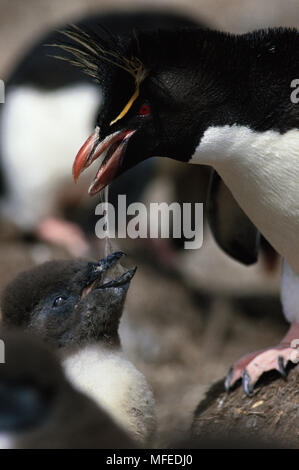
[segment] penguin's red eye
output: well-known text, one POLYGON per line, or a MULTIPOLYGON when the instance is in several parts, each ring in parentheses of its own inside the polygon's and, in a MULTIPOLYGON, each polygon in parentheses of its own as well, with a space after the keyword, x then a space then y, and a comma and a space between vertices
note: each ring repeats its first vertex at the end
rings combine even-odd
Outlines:
POLYGON ((144 104, 139 108, 138 115, 141 116, 146 116, 150 114, 151 110, 150 106, 146 104, 144 104))

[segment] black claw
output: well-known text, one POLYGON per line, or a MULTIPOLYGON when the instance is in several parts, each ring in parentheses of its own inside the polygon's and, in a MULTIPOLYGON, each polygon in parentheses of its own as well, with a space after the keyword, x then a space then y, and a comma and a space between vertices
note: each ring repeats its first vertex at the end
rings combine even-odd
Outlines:
POLYGON ((284 364, 284 360, 282 356, 279 356, 278 359, 278 366, 280 374, 285 378, 286 378, 286 372, 284 364))
POLYGON ((248 397, 251 397, 254 387, 254 385, 250 383, 251 379, 249 374, 248 373, 246 369, 243 374, 242 382, 243 386, 243 388, 245 392, 248 397))
POLYGON ((225 388, 226 392, 229 392, 231 386, 231 382, 233 374, 233 368, 232 366, 229 370, 224 383, 225 388))

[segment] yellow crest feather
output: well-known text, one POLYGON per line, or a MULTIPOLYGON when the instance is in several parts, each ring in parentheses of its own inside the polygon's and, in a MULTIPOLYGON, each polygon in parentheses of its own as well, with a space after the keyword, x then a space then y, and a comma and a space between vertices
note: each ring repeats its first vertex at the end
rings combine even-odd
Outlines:
POLYGON ((73 56, 74 60, 66 57, 54 56, 55 58, 66 61, 77 67, 79 67, 96 81, 100 81, 98 76, 98 72, 100 61, 108 62, 125 71, 133 77, 136 87, 132 96, 126 105, 117 117, 109 123, 112 125, 126 115, 139 95, 140 89, 140 85, 146 76, 146 72, 143 64, 138 57, 134 57, 128 58, 110 49, 106 48, 101 45, 101 40, 97 41, 90 36, 87 32, 75 25, 71 25, 71 29, 60 31, 59 32, 74 42, 78 44, 78 46, 67 44, 51 44, 51 46, 58 47, 73 56))

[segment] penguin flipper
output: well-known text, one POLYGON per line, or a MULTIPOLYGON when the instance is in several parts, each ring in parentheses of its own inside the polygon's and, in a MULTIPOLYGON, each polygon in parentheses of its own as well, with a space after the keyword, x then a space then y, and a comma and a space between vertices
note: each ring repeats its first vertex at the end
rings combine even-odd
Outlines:
POLYGON ((236 202, 231 193, 222 180, 216 171, 213 171, 210 179, 208 199, 208 207, 207 211, 209 224, 214 237, 219 246, 230 256, 236 260, 246 265, 254 264, 257 261, 260 242, 260 233, 236 202))

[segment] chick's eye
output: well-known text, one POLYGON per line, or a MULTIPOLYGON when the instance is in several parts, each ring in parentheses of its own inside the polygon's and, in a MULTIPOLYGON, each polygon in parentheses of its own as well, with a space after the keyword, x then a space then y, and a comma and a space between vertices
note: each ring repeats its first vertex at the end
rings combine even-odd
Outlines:
POLYGON ((67 299, 61 296, 60 296, 56 298, 53 303, 53 307, 59 307, 63 305, 66 300, 67 299))
POLYGON ((138 113, 139 116, 145 116, 149 115, 151 111, 151 107, 148 105, 146 104, 144 104, 140 106, 138 113))

